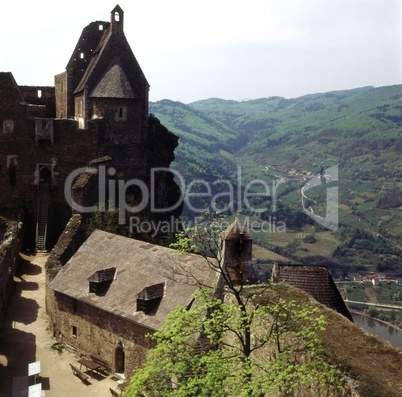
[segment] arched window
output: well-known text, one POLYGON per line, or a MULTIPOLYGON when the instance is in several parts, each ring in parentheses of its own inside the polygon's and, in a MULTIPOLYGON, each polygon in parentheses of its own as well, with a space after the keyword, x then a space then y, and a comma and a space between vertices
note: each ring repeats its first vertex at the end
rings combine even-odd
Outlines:
POLYGON ((115 349, 115 372, 120 373, 124 373, 125 371, 125 354, 123 345, 121 341, 119 341, 116 348, 115 349))
POLYGON ((127 119, 127 110, 125 106, 120 106, 116 109, 115 116, 115 120, 118 121, 126 121, 127 119))
POLYGON ((114 20, 117 22, 121 21, 120 20, 120 16, 119 12, 116 11, 114 14, 114 20))

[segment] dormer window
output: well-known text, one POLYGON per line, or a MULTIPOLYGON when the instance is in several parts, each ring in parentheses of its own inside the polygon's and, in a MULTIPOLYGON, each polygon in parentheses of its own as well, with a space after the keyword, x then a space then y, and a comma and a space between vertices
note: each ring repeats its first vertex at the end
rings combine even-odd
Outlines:
POLYGON ((137 299, 137 311, 141 311, 147 314, 160 302, 164 295, 165 283, 160 283, 146 287, 138 294, 137 299))
POLYGON ((93 275, 88 278, 89 284, 89 292, 94 293, 98 295, 108 289, 111 284, 115 278, 116 273, 118 268, 113 267, 111 268, 96 271, 93 275))

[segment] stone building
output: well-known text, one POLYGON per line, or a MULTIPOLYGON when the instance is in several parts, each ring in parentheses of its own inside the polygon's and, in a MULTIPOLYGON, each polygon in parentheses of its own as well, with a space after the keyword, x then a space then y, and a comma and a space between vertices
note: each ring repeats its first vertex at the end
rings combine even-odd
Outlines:
POLYGON ((147 351, 151 346, 151 341, 144 336, 159 329, 168 314, 179 305, 189 307, 193 301, 192 295, 199 287, 200 283, 213 285, 217 274, 211 270, 203 257, 192 254, 179 255, 175 250, 98 230, 93 233, 60 271, 49 285, 47 296, 47 305, 50 327, 55 337, 61 342, 74 348, 81 354, 94 355, 105 361, 114 372, 123 373, 128 377, 134 369, 144 363, 147 351))
MULTIPOLYGON (((165 247, 97 230, 85 242, 61 269, 50 283, 47 293, 47 307, 50 327, 55 338, 61 342, 72 347, 80 354, 97 356, 107 363, 112 370, 129 376, 135 368, 144 363, 147 351, 152 345, 146 335, 154 332, 161 327, 167 315, 179 305, 189 307, 193 304, 193 293, 203 285, 216 286, 215 295, 223 296, 227 283, 231 283, 231 288, 236 288, 237 284, 252 284, 254 276, 252 270, 252 236, 250 232, 241 228, 239 222, 234 222, 221 235, 218 257, 207 258, 193 254, 182 254, 165 247), (225 271, 231 281, 221 275, 225 271)), ((322 267, 290 265, 275 267, 273 274, 275 282, 284 281, 309 293, 319 302, 351 319, 348 311, 327 269, 322 267)))
MULTIPOLYGON (((64 188, 68 177, 75 170, 88 166, 93 171, 103 164, 107 180, 101 182, 107 186, 110 179, 126 182, 137 179, 154 192, 154 200, 158 208, 167 208, 180 199, 180 191, 168 169, 174 158, 174 150, 178 143, 178 138, 161 125, 158 120, 148 114, 148 99, 149 85, 124 35, 124 11, 117 5, 111 12, 110 21, 95 21, 85 27, 69 60, 65 71, 55 76, 55 87, 37 87, 19 86, 10 72, 0 72, 0 184, 2 193, 0 197, 0 215, 6 211, 19 211, 24 208, 24 233, 31 237, 30 245, 40 249, 45 249, 53 246, 71 215, 72 211, 66 200, 64 188), (151 188, 151 169, 156 167, 164 168, 152 179, 153 185, 151 188)), ((89 182, 89 177, 86 182, 76 185, 76 196, 81 200, 78 204, 89 203, 95 204, 99 201, 98 182, 89 182)), ((158 219, 180 215, 181 205, 168 213, 160 212, 154 216, 158 219)), ((130 194, 137 195, 136 200, 142 200, 140 193, 133 188, 130 194)), ((101 177, 93 172, 87 174, 94 179, 101 177)), ((105 196, 102 200, 108 200, 111 196, 105 196)))

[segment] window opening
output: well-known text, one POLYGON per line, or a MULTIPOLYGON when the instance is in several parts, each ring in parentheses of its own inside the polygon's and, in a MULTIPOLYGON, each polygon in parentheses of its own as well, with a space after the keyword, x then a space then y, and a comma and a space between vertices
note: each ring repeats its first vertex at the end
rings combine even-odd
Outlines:
POLYGON ((147 287, 142 290, 137 296, 137 311, 141 311, 146 314, 148 313, 157 306, 163 297, 164 293, 165 283, 159 283, 147 287))
POLYGON ((76 326, 72 326, 72 335, 73 337, 77 337, 77 328, 76 326))
POLYGON ((14 122, 11 120, 5 120, 3 123, 3 132, 6 133, 12 133, 14 128, 14 122))
POLYGON ((114 16, 114 20, 117 22, 121 21, 120 20, 120 14, 117 12, 115 12, 114 16))
POLYGON ((39 89, 38 88, 37 93, 38 98, 41 98, 42 96, 42 91, 43 90, 39 89))

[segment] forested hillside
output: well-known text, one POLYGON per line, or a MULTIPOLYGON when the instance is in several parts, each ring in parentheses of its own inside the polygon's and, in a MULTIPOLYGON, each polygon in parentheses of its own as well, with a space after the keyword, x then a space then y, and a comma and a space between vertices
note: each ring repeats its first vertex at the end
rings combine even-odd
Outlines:
MULTIPOLYGON (((150 104, 150 110, 168 128, 180 137, 173 168, 182 174, 187 184, 196 179, 204 179, 211 182, 224 178, 236 185, 240 168, 243 188, 249 182, 257 180, 265 181, 270 187, 275 182, 277 204, 273 206, 273 197, 257 197, 251 202, 260 208, 264 208, 264 212, 254 212, 243 208, 241 212, 227 211, 229 215, 258 222, 275 220, 276 224, 281 220, 286 227, 286 232, 254 233, 256 241, 275 252, 300 261, 312 261, 329 265, 336 276, 361 269, 379 269, 402 274, 401 252, 402 236, 402 85, 377 88, 367 87, 350 90, 314 94, 296 98, 270 97, 240 102, 220 99, 201 100, 187 105, 167 100, 150 104), (331 231, 313 221, 308 211, 325 217, 327 187, 338 187, 339 228, 331 231), (317 174, 322 180, 314 189, 307 189, 303 208, 300 189, 317 174), (327 169, 337 166, 339 180, 331 181, 325 177, 327 169)), ((187 209, 184 213, 186 219, 194 215, 187 209)))

